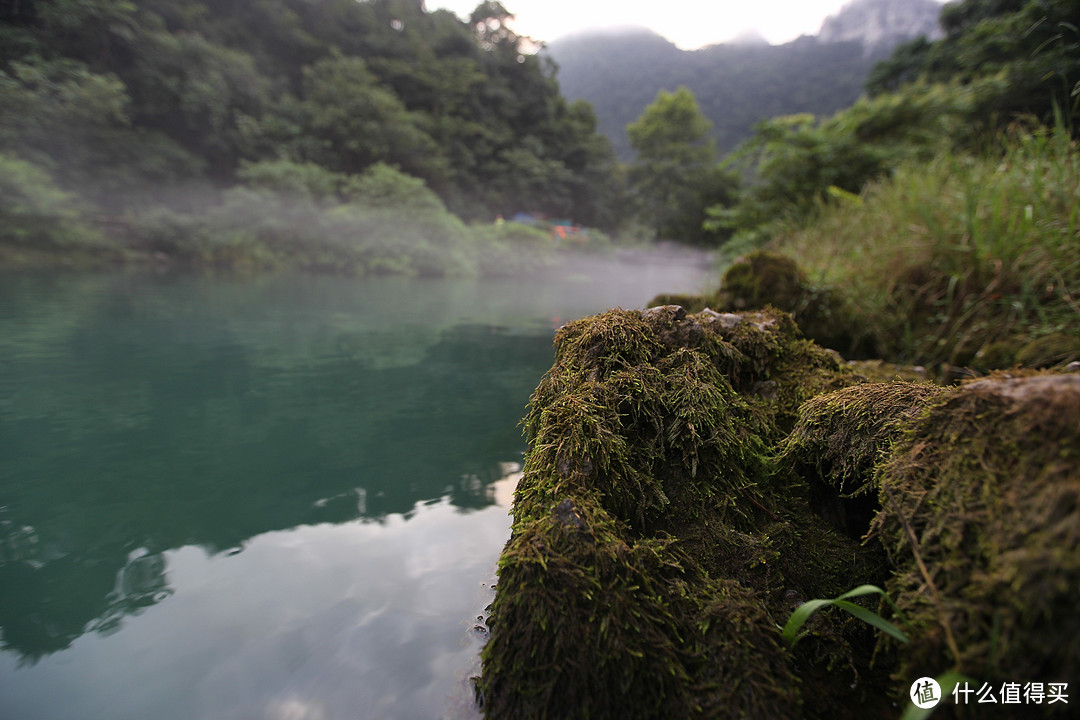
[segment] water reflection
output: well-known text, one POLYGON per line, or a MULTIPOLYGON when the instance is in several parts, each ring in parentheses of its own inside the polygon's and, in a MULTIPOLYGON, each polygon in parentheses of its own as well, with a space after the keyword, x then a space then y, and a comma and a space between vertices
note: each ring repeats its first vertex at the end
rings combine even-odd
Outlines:
POLYGON ((604 283, 591 274, 533 282, 283 277, 244 281, 180 275, 0 275, 0 709, 17 718, 267 717, 358 717, 357 708, 372 707, 370 717, 436 717, 451 693, 464 714, 471 713, 465 677, 484 638, 470 629, 490 599, 489 577, 509 527, 506 511, 524 444, 518 425, 527 397, 551 362, 551 325, 612 306, 637 306, 661 290, 693 289, 701 270, 616 267, 604 283))
POLYGON ((213 554, 200 547, 187 546, 155 556, 139 555, 121 572, 116 585, 137 595, 154 589, 162 577, 176 590, 153 610, 127 618, 125 630, 109 638, 90 633, 74 641, 65 653, 46 657, 19 672, 18 683, 11 680, 11 655, 0 656, 0 705, 11 717, 154 718, 437 718, 452 708, 459 718, 472 711, 467 674, 484 639, 469 630, 491 598, 490 583, 495 559, 508 534, 509 520, 504 506, 462 511, 445 498, 418 504, 407 513, 336 525, 320 524, 269 532, 249 539, 237 555, 213 554), (123 687, 88 708, 80 689, 123 687), (61 694, 50 693, 50 686, 69 689, 61 694))
POLYGON ((266 305, 266 317, 239 320, 202 293, 220 291, 195 281, 182 291, 170 286, 180 316, 164 313, 153 293, 130 298, 127 285, 95 294, 64 307, 79 318, 29 324, 31 338, 6 333, 0 456, 4 475, 0 495, 0 585, 18 590, 0 593, 0 618, 5 646, 31 659, 64 648, 86 630, 113 631, 125 615, 154 602, 164 587, 149 559, 171 548, 197 544, 213 554, 245 545, 248 539, 272 530, 404 513, 420 499, 446 496, 458 507, 480 508, 490 504, 486 488, 501 475, 500 460, 523 449, 517 423, 530 390, 550 362, 550 336, 545 330, 527 334, 471 324, 418 329, 410 322, 400 332, 420 337, 403 354, 387 348, 380 330, 368 343, 382 346, 382 361, 371 364, 372 353, 356 353, 363 324, 355 319, 346 353, 341 351, 342 312, 327 309, 319 294, 305 298, 289 287, 289 306, 266 305), (140 592, 116 587, 120 576, 140 579, 140 592), (53 336, 39 329, 51 324, 53 336))

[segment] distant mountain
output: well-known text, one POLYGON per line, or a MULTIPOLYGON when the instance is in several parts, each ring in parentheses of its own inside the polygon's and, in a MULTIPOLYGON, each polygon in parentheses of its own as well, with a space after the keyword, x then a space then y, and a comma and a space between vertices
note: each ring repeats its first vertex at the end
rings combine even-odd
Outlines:
POLYGON ((942 5, 934 0, 852 0, 836 14, 825 19, 817 37, 819 41, 828 43, 856 41, 862 44, 867 55, 887 53, 896 45, 923 36, 934 41, 942 36, 938 20, 942 5))
POLYGON ((896 44, 917 36, 917 23, 890 19, 934 16, 933 32, 941 5, 931 0, 855 0, 824 24, 827 39, 808 35, 777 47, 743 40, 685 52, 651 30, 636 28, 569 36, 549 43, 545 51, 559 67, 558 77, 563 94, 569 99, 585 99, 595 107, 600 131, 609 138, 620 160, 631 161, 635 154, 624 131, 627 124, 637 119, 661 89, 671 91, 683 84, 694 93, 703 112, 714 122, 713 136, 722 155, 752 134, 753 125, 764 118, 797 113, 829 115, 850 104, 861 95, 866 78, 874 64, 888 55, 896 44))

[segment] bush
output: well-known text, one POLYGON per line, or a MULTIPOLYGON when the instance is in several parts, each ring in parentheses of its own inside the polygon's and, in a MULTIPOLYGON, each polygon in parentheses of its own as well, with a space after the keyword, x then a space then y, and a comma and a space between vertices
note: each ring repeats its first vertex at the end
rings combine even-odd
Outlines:
POLYGON ((58 187, 48 173, 37 166, 8 154, 0 154, 0 244, 14 245, 36 250, 104 249, 107 245, 101 233, 90 223, 87 207, 77 196, 58 187))

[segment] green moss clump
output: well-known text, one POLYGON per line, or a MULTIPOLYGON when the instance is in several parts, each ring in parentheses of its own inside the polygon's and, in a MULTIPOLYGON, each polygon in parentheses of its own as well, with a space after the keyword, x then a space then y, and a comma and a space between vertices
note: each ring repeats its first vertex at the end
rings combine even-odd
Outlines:
POLYGON ((911 382, 929 382, 928 374, 925 367, 916 365, 905 365, 885 362, 881 360, 854 360, 848 362, 848 366, 858 374, 873 382, 891 382, 897 380, 911 382))
MULTIPOLYGON (((735 386, 759 405, 762 399, 776 431, 786 433, 794 424, 799 406, 811 397, 864 381, 835 351, 827 350, 801 337, 801 332, 791 315, 767 305, 763 310, 737 314, 706 310, 699 314, 703 326, 736 349, 745 359, 734 378, 735 386)), ((770 433, 770 439, 776 439, 776 433, 770 433)))
POLYGON ((972 359, 971 364, 977 370, 984 372, 994 370, 1012 368, 1017 362, 1016 358, 1017 352, 1017 342, 1015 338, 994 341, 983 346, 972 359))
POLYGON ((668 304, 643 311, 614 311, 566 325, 556 336, 556 361, 532 397, 525 425, 532 442, 515 498, 513 532, 502 557, 480 684, 488 718, 823 717, 890 714, 914 678, 955 668, 980 680, 1066 682, 1080 671, 1080 657, 1063 641, 1080 629, 1074 597, 1080 574, 1080 376, 1032 371, 999 372, 959 387, 943 388, 923 382, 872 382, 837 355, 802 338, 790 315, 774 308, 740 313, 687 312, 668 304), (911 645, 900 647, 849 615, 818 612, 794 649, 780 642, 779 628, 801 601, 833 597, 866 582, 885 586, 908 618, 911 645))
POLYGON ((724 306, 740 310, 763 307, 770 304, 789 312, 793 312, 801 308, 805 301, 807 280, 805 275, 790 257, 771 251, 759 250, 738 258, 725 273, 722 280, 720 296, 724 301, 724 306))
POLYGON ((491 638, 484 650, 484 674, 480 682, 487 718, 631 718, 736 716, 798 718, 798 684, 786 665, 785 654, 771 621, 751 592, 734 582, 710 578, 669 539, 627 539, 625 526, 599 507, 594 493, 561 500, 545 516, 519 523, 500 560, 498 592, 490 620, 491 638))
POLYGON ((928 400, 944 392, 944 388, 926 383, 894 382, 862 384, 812 398, 799 408, 799 422, 781 445, 781 462, 797 468, 799 476, 819 479, 832 488, 838 496, 849 498, 878 493, 873 481, 874 470, 891 448, 892 443, 902 435, 906 422, 922 411, 928 400))
POLYGON ((1029 368, 1046 368, 1066 364, 1080 359, 1080 338, 1074 335, 1058 332, 1030 341, 1019 350, 1016 355, 1016 363, 1029 368))
POLYGON ((724 274, 719 292, 704 300, 713 307, 738 311, 770 305, 791 314, 806 335, 823 346, 864 355, 872 351, 867 338, 854 331, 858 328, 844 311, 837 294, 828 289, 811 287, 805 274, 791 257, 772 251, 758 250, 738 258, 724 274))
POLYGON ((888 589, 912 622, 912 644, 903 651, 897 683, 956 667, 969 676, 988 681, 1014 681, 1035 678, 1044 682, 1072 682, 1080 673, 1080 658, 1073 640, 1080 631, 1080 616, 1076 612, 1076 590, 1080 585, 1080 376, 1037 373, 999 373, 932 398, 928 410, 916 419, 878 471, 883 508, 873 525, 898 567, 888 589))
MULTIPOLYGON (((795 655, 780 642, 778 628, 791 610, 792 598, 835 595, 849 588, 851 577, 877 579, 884 561, 831 529, 809 509, 800 486, 775 478, 768 443, 781 434, 776 422, 793 415, 802 399, 820 390, 861 381, 832 354, 803 340, 788 314, 772 309, 740 315, 706 311, 689 317, 680 306, 659 306, 646 311, 614 311, 566 325, 556 336, 556 360, 532 397, 525 427, 532 443, 515 496, 513 535, 502 555, 481 684, 490 718, 567 717, 803 717, 798 669, 811 676, 827 670, 845 686, 847 699, 864 697, 869 686, 869 653, 860 653, 852 637, 866 632, 843 619, 825 617, 795 655)), ((811 687, 814 708, 837 709, 825 690, 811 687)), ((873 647, 864 636, 859 647, 873 647)))
POLYGON ((710 296, 699 294, 660 294, 648 302, 647 307, 652 307, 670 305, 677 305, 681 307, 688 313, 695 313, 699 312, 707 307, 711 301, 710 296))

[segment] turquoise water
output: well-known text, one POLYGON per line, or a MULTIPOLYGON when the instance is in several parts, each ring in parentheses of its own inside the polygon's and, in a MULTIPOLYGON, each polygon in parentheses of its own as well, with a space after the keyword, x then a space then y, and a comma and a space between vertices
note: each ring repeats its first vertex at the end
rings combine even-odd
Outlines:
POLYGON ((657 292, 700 289, 708 272, 688 258, 676 262, 593 260, 545 277, 490 280, 361 279, 303 276, 240 279, 176 274, 0 274, 0 719, 263 718, 270 720, 474 717, 468 678, 475 673, 497 556, 510 531, 507 508, 525 445, 517 425, 533 387, 550 364, 553 328, 571 319, 616 306, 640 307, 657 292))

